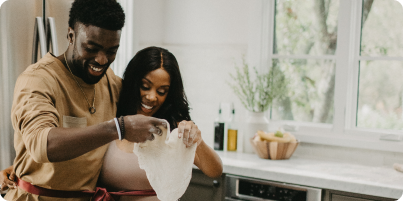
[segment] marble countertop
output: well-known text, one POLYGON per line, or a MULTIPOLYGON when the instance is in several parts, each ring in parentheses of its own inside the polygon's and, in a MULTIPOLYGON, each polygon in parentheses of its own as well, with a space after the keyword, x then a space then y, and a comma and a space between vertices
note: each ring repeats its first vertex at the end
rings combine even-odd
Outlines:
POLYGON ((224 167, 224 173, 287 183, 313 187, 324 189, 329 189, 342 191, 397 199, 401 197, 403 193, 403 173, 397 171, 390 167, 382 166, 378 167, 332 161, 319 158, 305 158, 294 156, 287 160, 272 160, 262 159, 254 154, 248 154, 242 153, 217 151, 222 160, 224 167))

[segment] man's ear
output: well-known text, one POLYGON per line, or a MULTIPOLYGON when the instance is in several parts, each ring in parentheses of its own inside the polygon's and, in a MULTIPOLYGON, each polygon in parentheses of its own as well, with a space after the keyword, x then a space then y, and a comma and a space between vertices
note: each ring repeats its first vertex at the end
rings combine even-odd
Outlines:
POLYGON ((73 44, 75 39, 75 34, 74 30, 70 27, 69 26, 68 31, 67 37, 69 44, 73 44))

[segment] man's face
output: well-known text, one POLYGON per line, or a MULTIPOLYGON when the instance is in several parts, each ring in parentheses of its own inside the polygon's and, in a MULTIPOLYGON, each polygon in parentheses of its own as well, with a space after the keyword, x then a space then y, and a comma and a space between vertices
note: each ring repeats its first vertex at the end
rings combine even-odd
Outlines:
POLYGON ((106 72, 110 65, 115 59, 116 54, 118 49, 120 40, 121 32, 120 30, 114 31, 100 28, 92 25, 86 26, 78 22, 75 26, 75 39, 73 52, 72 57, 72 63, 73 63, 76 75, 81 78, 88 84, 94 84, 100 81, 100 80, 106 72))

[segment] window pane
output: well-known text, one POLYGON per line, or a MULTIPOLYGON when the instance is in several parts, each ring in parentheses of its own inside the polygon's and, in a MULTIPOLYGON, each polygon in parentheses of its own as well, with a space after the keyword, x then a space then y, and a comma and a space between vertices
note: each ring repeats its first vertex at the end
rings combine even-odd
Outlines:
POLYGON ((339 6, 339 0, 277 0, 276 5, 274 47, 274 53, 279 54, 292 55, 292 54, 315 55, 334 55, 336 50, 337 34, 337 21, 339 6))
POLYGON ((402 62, 396 61, 361 61, 360 64, 359 91, 358 98, 357 127, 367 128, 390 129, 403 129, 402 110, 403 98, 402 100, 403 90, 403 78, 402 80, 403 71, 402 62))
POLYGON ((362 56, 403 56, 403 38, 402 39, 403 31, 403 20, 403 8, 398 1, 390 0, 373 0, 364 0, 363 3, 362 24, 361 53, 362 56))
POLYGON ((277 101, 273 104, 272 111, 272 119, 279 120, 290 120, 320 123, 332 123, 333 121, 334 92, 335 72, 335 61, 331 60, 298 59, 297 59, 277 59, 273 60, 273 67, 280 67, 285 74, 290 84, 289 88, 290 90, 288 97, 277 101))

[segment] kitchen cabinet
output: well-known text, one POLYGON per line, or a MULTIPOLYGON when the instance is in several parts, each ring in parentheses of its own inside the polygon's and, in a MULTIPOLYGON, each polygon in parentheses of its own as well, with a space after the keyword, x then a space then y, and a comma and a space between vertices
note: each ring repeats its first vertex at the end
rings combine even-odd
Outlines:
POLYGON ((385 198, 373 196, 371 196, 359 194, 344 192, 332 190, 325 190, 324 198, 323 201, 396 201, 396 199, 385 198))
POLYGON ((224 200, 225 186, 225 174, 218 178, 211 178, 207 176, 201 171, 198 169, 193 169, 192 176, 189 186, 185 193, 179 201, 220 201, 224 200))

